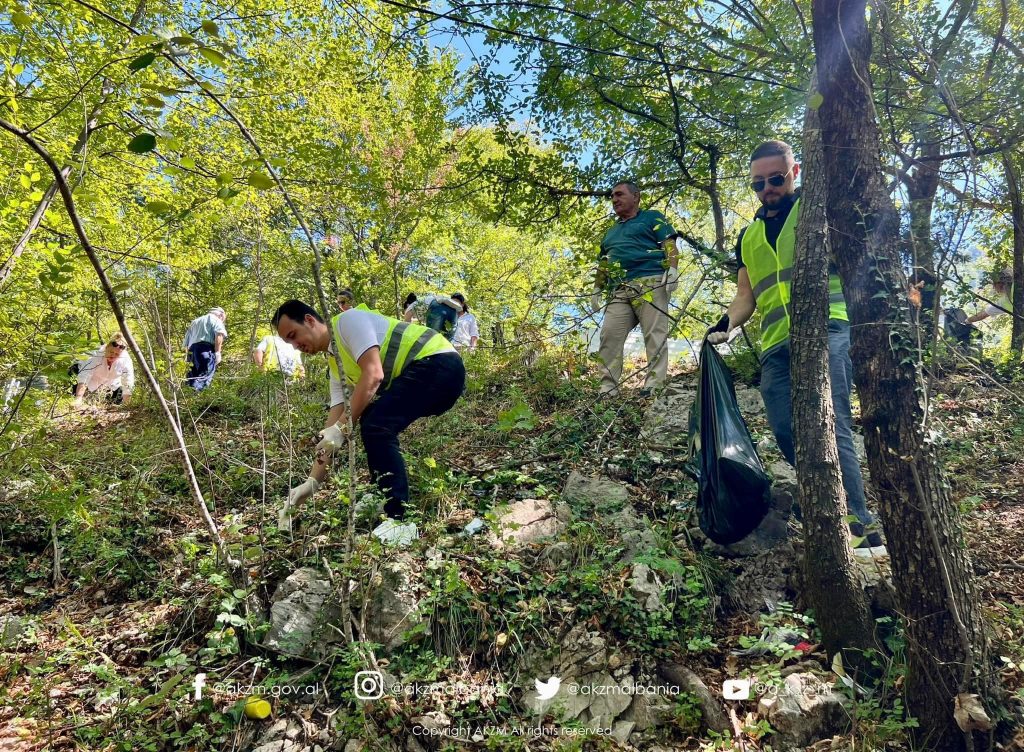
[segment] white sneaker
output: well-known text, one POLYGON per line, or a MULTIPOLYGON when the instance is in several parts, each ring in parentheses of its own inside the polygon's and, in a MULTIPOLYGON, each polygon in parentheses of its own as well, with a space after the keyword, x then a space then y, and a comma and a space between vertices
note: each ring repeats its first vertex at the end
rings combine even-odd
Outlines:
POLYGON ((393 545, 397 547, 406 547, 413 541, 419 538, 417 526, 413 523, 401 523, 389 517, 372 531, 372 535, 385 544, 393 545))

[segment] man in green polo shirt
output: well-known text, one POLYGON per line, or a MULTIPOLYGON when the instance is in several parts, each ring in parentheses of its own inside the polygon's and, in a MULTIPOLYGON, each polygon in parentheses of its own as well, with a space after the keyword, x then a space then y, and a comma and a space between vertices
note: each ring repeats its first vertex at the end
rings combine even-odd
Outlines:
MULTIPOLYGON (((751 224, 741 231, 736 252, 738 267, 737 292, 726 313, 708 332, 707 341, 712 345, 727 342, 730 332, 750 319, 756 308, 761 313, 761 392, 768 422, 781 452, 791 465, 795 465, 792 413, 789 336, 791 307, 791 280, 800 198, 795 182, 800 170, 789 145, 781 141, 768 141, 758 146, 750 156, 751 187, 762 205, 751 224)), ((857 540, 856 553, 865 556, 885 556, 885 548, 878 532, 867 528, 874 521, 866 506, 862 474, 853 441, 853 423, 851 411, 852 365, 849 353, 850 343, 849 322, 840 281, 834 268, 829 268, 829 365, 837 447, 848 508, 860 521, 851 525, 851 533, 857 540)))
POLYGON ((606 292, 611 291, 600 335, 599 355, 603 365, 600 394, 617 395, 621 381, 624 344, 629 333, 639 322, 644 337, 648 366, 644 389, 650 391, 666 380, 668 360, 667 339, 670 327, 669 301, 678 282, 677 257, 673 229, 662 212, 640 209, 640 190, 633 182, 619 182, 611 190, 612 208, 618 218, 602 239, 592 305, 595 313, 600 310, 606 292))

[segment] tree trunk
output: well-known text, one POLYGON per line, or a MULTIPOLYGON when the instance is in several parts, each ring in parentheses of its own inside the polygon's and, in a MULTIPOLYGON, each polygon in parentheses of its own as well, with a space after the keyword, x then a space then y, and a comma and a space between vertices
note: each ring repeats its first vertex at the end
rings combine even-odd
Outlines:
MULTIPOLYGON (((922 304, 919 314, 919 323, 921 331, 921 340, 926 346, 934 340, 937 320, 935 314, 937 299, 941 291, 936 268, 936 248, 932 235, 932 219, 935 200, 939 183, 939 172, 941 161, 926 161, 919 162, 914 166, 912 175, 906 182, 908 192, 910 220, 910 247, 916 279, 926 282, 921 290, 922 304)), ((919 140, 922 157, 937 157, 939 153, 939 134, 933 133, 932 129, 922 126, 924 133, 919 140)))
POLYGON ((908 313, 905 282, 898 255, 899 218, 885 187, 869 67, 871 42, 866 23, 865 0, 813 0, 814 39, 822 101, 819 111, 828 197, 828 223, 851 319, 853 360, 862 406, 862 418, 872 479, 879 493, 881 518, 886 533, 899 609, 905 620, 907 650, 906 705, 920 725, 915 732, 916 747, 936 752, 960 751, 987 743, 987 736, 961 731, 953 717, 954 703, 959 694, 979 693, 990 717, 998 701, 995 672, 988 663, 987 638, 983 630, 970 563, 957 511, 950 498, 933 445, 927 440, 922 376, 908 313))
POLYGON ((1013 254, 1012 261, 1013 281, 1011 309, 1013 315, 1011 341, 1011 350, 1019 356, 1024 350, 1024 198, 1021 193, 1021 173, 1014 161, 1013 152, 1004 151, 1002 157, 1006 178, 1008 195, 1010 200, 1013 229, 1013 254))
MULTIPOLYGON (((829 293, 828 284, 829 248, 825 208, 826 188, 820 167, 821 143, 817 111, 809 105, 805 118, 803 148, 803 183, 792 280, 791 311, 791 368, 793 423, 800 504, 803 514, 805 549, 805 581, 827 652, 830 656, 851 647, 857 650, 843 659, 846 666, 858 664, 865 649, 874 647, 872 623, 866 596, 857 579, 846 521, 846 502, 836 442, 834 411, 830 386, 828 322, 829 293)), ((816 91, 816 76, 810 90, 816 91)))
MULTIPOLYGON (((931 232, 933 208, 939 182, 939 170, 942 162, 923 160, 914 165, 910 179, 906 180, 909 202, 911 245, 913 265, 924 269, 934 275, 935 271, 935 248, 931 232)), ((922 157, 937 157, 939 153, 938 136, 925 127, 921 128, 926 132, 918 139, 922 157)))

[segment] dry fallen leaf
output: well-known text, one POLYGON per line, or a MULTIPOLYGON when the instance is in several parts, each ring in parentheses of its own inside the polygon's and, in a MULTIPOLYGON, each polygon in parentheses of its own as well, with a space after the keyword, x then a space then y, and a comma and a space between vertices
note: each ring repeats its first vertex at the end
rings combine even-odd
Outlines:
POLYGON ((955 697, 954 717, 959 727, 965 732, 978 731, 990 731, 992 724, 980 701, 979 695, 975 694, 960 693, 955 697))

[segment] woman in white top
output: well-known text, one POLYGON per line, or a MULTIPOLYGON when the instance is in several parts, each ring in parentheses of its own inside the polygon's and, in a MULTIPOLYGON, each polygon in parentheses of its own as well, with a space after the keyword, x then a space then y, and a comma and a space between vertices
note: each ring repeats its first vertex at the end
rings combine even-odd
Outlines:
POLYGON ((462 293, 455 293, 451 298, 462 305, 453 339, 453 344, 458 351, 468 348, 470 352, 475 351, 479 336, 479 331, 476 317, 469 312, 465 297, 462 293))
POLYGON ((75 403, 80 406, 87 392, 94 393, 102 390, 106 392, 109 400, 119 404, 129 402, 134 385, 134 367, 130 357, 126 351, 126 344, 122 334, 118 333, 101 349, 92 354, 86 361, 78 363, 77 383, 75 389, 75 403))

